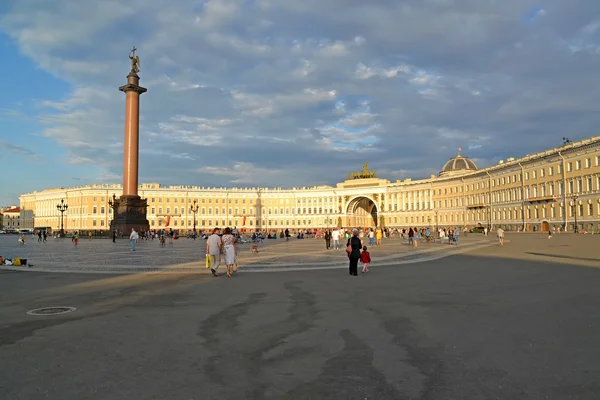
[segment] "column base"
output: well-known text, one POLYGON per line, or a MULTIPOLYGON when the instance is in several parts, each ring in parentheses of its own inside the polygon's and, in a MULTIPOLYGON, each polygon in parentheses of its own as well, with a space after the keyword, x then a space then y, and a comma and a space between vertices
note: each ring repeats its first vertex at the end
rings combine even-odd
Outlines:
POLYGON ((139 233, 149 231, 150 227, 147 218, 147 200, 143 199, 136 195, 122 195, 120 198, 115 200, 113 207, 114 216, 110 226, 112 232, 117 231, 117 235, 121 236, 122 235, 129 236, 132 228, 136 230, 139 233))

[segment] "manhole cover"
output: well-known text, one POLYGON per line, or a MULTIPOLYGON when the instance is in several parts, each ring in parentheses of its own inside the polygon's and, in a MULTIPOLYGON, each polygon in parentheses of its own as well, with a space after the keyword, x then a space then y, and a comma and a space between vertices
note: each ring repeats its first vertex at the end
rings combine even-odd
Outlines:
POLYGON ((72 312, 78 310, 74 307, 65 307, 59 306, 61 307, 47 307, 35 309, 31 310, 26 313, 29 315, 51 315, 62 314, 72 312))

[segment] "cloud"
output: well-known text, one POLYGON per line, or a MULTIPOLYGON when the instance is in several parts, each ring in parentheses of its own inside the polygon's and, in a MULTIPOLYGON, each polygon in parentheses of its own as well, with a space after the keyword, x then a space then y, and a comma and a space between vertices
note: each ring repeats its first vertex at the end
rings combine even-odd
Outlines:
MULTIPOLYGON (((19 127, 34 121, 41 134, 63 148, 66 155, 59 163, 95 166, 100 172, 89 179, 121 181, 125 94, 118 91, 130 69, 128 51, 134 43, 141 59, 140 84, 149 89, 140 99, 140 180, 167 184, 293 186, 336 183, 361 164, 367 153, 380 176, 419 178, 436 172, 462 146, 466 155, 483 161, 533 152, 559 144, 565 134, 574 140, 596 134, 600 118, 593 105, 600 103, 600 82, 596 79, 600 48, 600 4, 595 0, 568 2, 447 0, 358 2, 305 0, 300 2, 265 0, 180 0, 166 8, 157 0, 110 0, 89 4, 35 1, 17 2, 0 16, 0 29, 8 35, 16 47, 40 69, 67 83, 68 92, 37 91, 34 109, 0 110, 2 121, 19 127)), ((9 93, 9 105, 25 100, 9 93)))
POLYGON ((4 154, 7 155, 11 154, 16 154, 20 155, 27 156, 39 157, 39 155, 33 151, 27 148, 22 146, 9 143, 3 140, 0 140, 0 148, 4 149, 4 154))

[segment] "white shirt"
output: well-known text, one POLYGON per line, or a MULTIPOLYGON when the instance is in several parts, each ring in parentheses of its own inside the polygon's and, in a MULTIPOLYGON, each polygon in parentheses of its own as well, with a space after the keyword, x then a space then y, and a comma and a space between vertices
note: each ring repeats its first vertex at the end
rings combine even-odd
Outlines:
POLYGON ((339 231, 335 230, 332 233, 332 239, 335 240, 339 240, 340 235, 339 231))
POLYGON ((130 235, 130 240, 137 240, 139 237, 138 233, 136 231, 132 231, 130 235))
POLYGON ((369 233, 369 238, 374 238, 374 233, 375 232, 371 231, 369 233))
POLYGON ((221 238, 220 236, 216 234, 212 234, 207 240, 208 254, 211 255, 216 255, 220 254, 220 251, 219 246, 221 242, 221 238))

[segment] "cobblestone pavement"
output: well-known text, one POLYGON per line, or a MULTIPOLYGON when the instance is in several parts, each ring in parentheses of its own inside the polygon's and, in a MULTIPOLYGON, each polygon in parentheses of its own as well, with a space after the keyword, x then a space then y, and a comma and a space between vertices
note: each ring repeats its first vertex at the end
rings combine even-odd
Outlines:
MULTIPOLYGON (((509 235, 510 242, 501 247, 491 238, 473 237, 472 245, 465 242, 464 252, 424 262, 423 258, 439 256, 439 252, 458 251, 450 246, 421 246, 417 252, 404 251, 399 245, 375 249, 375 260, 394 263, 393 252, 401 252, 403 257, 422 257, 420 262, 381 268, 375 262, 369 273, 355 277, 342 270, 300 271, 270 274, 242 273, 228 279, 196 274, 137 273, 126 275, 0 271, 0 399, 120 400, 143 399, 196 400, 342 399, 346 400, 551 399, 598 399, 600 367, 599 325, 600 236, 562 235, 549 239, 543 235, 509 235), (27 310, 51 306, 71 306, 78 309, 68 314, 36 316, 26 314, 27 310)), ((294 243, 288 251, 295 254, 311 248, 311 244, 294 243)), ((111 243, 90 243, 100 249, 112 250, 111 243)), ((128 255, 124 242, 119 254, 128 255)), ((276 252, 276 244, 264 249, 276 252)))
MULTIPOLYGON (((129 273, 147 271, 189 272, 208 273, 204 267, 205 241, 183 238, 169 242, 162 248, 157 241, 142 241, 138 243, 135 252, 130 251, 129 240, 119 240, 115 243, 108 239, 81 239, 76 247, 70 239, 50 239, 45 243, 39 243, 35 237, 30 237, 25 245, 18 244, 17 238, 11 235, 0 236, 0 255, 10 258, 19 257, 27 259, 30 265, 26 270, 37 271, 74 272, 78 271, 103 273, 112 272, 129 273)), ((259 252, 254 254, 251 250, 252 244, 241 244, 238 248, 238 261, 240 266, 255 271, 311 268, 316 269, 341 268, 347 265, 344 241, 340 250, 327 250, 323 239, 266 240, 258 246, 259 252)), ((495 244, 494 240, 477 235, 472 235, 467 237, 461 237, 460 247, 446 244, 421 242, 418 248, 409 247, 407 241, 396 237, 384 240, 382 247, 368 246, 374 262, 378 265, 388 265, 419 260, 430 260, 480 247, 495 244)), ((11 269, 25 269, 15 267, 11 269)))

